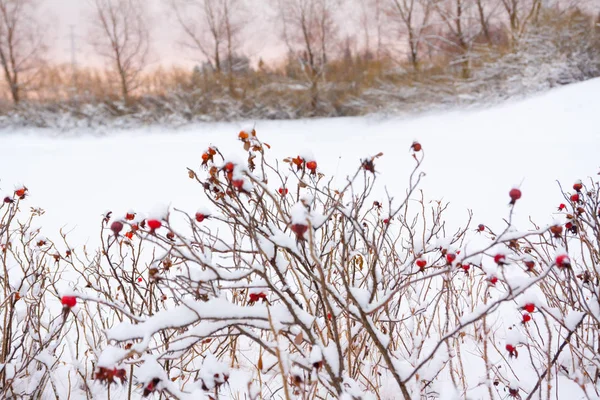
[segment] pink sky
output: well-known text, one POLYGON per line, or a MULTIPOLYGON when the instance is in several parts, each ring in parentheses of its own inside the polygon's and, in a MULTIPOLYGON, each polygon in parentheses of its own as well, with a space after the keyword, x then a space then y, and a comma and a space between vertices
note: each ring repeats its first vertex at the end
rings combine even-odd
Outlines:
MULTIPOLYGON (((94 55, 93 48, 88 44, 90 15, 92 8, 88 0, 41 0, 42 4, 40 11, 43 19, 50 27, 49 35, 50 53, 51 57, 61 62, 71 62, 71 47, 70 32, 73 25, 76 49, 75 54, 78 65, 93 65, 103 62, 94 55)), ((152 47, 151 66, 178 64, 192 66, 194 54, 177 43, 183 37, 176 21, 171 13, 166 0, 146 0, 151 18, 151 43, 152 47)), ((253 59, 263 58, 267 60, 275 58, 285 51, 284 45, 279 39, 279 32, 273 33, 275 27, 269 28, 269 35, 264 35, 265 26, 270 25, 268 12, 262 12, 260 16, 254 17, 254 23, 248 26, 262 27, 263 32, 251 32, 252 28, 245 34, 260 37, 260 40, 248 41, 248 45, 244 52, 253 59), (257 18, 263 19, 259 24, 257 18)), ((265 3, 261 0, 251 0, 252 5, 265 3)))

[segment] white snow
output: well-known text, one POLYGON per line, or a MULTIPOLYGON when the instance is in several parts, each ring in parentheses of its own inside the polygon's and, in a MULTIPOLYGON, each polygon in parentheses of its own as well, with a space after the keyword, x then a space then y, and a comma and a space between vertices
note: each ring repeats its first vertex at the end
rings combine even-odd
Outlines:
POLYGON ((306 225, 307 223, 308 213, 306 207, 300 202, 293 205, 290 211, 291 224, 302 224, 306 225))
POLYGON ((570 331, 574 330, 585 314, 586 313, 571 310, 567 315, 567 316, 564 321, 565 327, 570 331))
MULTIPOLYGON (((530 213, 534 219, 546 219, 562 200, 557 192, 556 179, 569 182, 598 173, 597 151, 599 144, 598 113, 600 78, 560 88, 538 96, 488 109, 419 116, 413 119, 368 117, 287 121, 257 121, 256 128, 260 137, 273 146, 267 152, 280 158, 298 154, 308 143, 319 162, 319 170, 327 175, 339 171, 350 174, 364 154, 386 153, 377 162, 378 178, 387 184, 392 193, 405 190, 407 174, 415 160, 405 156, 415 136, 422 143, 425 154, 424 169, 427 173, 422 187, 429 198, 441 198, 451 202, 450 213, 462 214, 467 207, 473 209, 477 221, 484 223, 507 210, 508 193, 514 182, 521 182, 522 197, 516 204, 515 220, 525 221, 530 213)), ((4 132, 0 138, 0 169, 1 173, 0 194, 10 193, 17 183, 25 184, 30 190, 29 204, 41 207, 47 212, 40 219, 46 236, 54 237, 60 228, 77 229, 72 235, 79 244, 96 240, 100 216, 106 208, 149 212, 158 204, 170 204, 193 214, 203 189, 188 178, 185 167, 199 167, 202 150, 210 143, 218 143, 222 152, 238 154, 241 149, 237 134, 244 123, 196 124, 177 129, 156 126, 128 131, 111 131, 100 137, 97 132, 82 130, 62 137, 47 129, 21 129, 4 132)), ((334 181, 343 185, 345 174, 338 174, 334 181)), ((240 155, 227 157, 233 161, 240 155)))
MULTIPOLYGON (((451 203, 446 238, 437 244, 452 251, 462 249, 457 261, 463 257, 497 275, 501 280, 489 301, 506 296, 505 281, 514 290, 525 287, 534 278, 513 267, 514 259, 506 267, 493 266, 493 255, 502 249, 493 248, 483 257, 470 257, 477 249, 477 243, 452 243, 454 228, 465 222, 465 209, 473 209, 475 226, 481 222, 498 234, 505 228, 501 218, 507 215, 510 190, 516 182, 524 194, 514 207, 513 219, 520 228, 528 228, 528 217, 546 227, 556 215, 556 205, 563 202, 555 180, 569 182, 598 173, 600 78, 554 90, 542 95, 489 109, 426 115, 411 119, 369 117, 290 121, 256 121, 257 135, 273 146, 266 154, 279 160, 300 154, 318 160, 318 170, 339 187, 346 183, 346 175, 357 169, 364 154, 386 153, 377 162, 378 179, 386 185, 389 192, 400 197, 404 192, 414 160, 407 154, 415 137, 423 146, 425 177, 421 186, 427 199, 441 199, 451 203)), ((11 193, 16 183, 25 184, 31 191, 25 205, 43 208, 47 212, 37 220, 45 236, 56 239, 61 228, 69 234, 71 248, 85 245, 92 249, 98 244, 102 215, 107 210, 113 210, 113 218, 124 218, 126 210, 135 210, 137 222, 144 214, 164 218, 168 209, 184 210, 193 215, 202 203, 203 187, 188 177, 186 167, 199 169, 202 151, 211 143, 217 143, 229 160, 237 160, 241 151, 238 122, 217 124, 199 124, 178 129, 161 127, 109 132, 104 136, 85 130, 63 137, 45 129, 23 129, 4 132, 0 137, 0 198, 11 193)), ((155 332, 163 327, 184 328, 201 319, 202 323, 177 334, 181 342, 173 345, 173 350, 182 349, 186 344, 224 330, 234 321, 253 320, 247 326, 269 329, 269 316, 276 330, 287 329, 295 322, 283 306, 258 303, 250 307, 232 304, 225 299, 216 298, 204 303, 190 301, 137 323, 122 322, 107 331, 108 339, 119 341, 135 340, 132 350, 144 355, 144 365, 136 371, 136 382, 145 383, 159 377, 162 385, 175 386, 153 358, 145 353, 155 332)), ((533 292, 525 291, 517 300, 503 305, 511 310, 515 328, 505 332, 505 342, 498 344, 502 353, 507 342, 519 347, 520 358, 526 359, 527 327, 520 326, 521 306, 530 302, 541 307, 545 303, 533 292)), ((271 234, 259 239, 258 245, 271 257, 277 257, 280 270, 284 264, 274 245, 299 251, 291 232, 270 226, 271 234)), ((334 343, 313 345, 310 360, 324 358, 335 371, 340 368, 334 343)), ((308 210, 298 202, 289 213, 293 223, 305 223, 309 217, 314 227, 327 217, 308 210)), ((204 364, 208 387, 222 382, 227 368, 208 357, 204 364)), ((129 352, 117 347, 106 347, 99 357, 98 365, 110 366, 121 361, 129 352)), ((423 359, 432 349, 423 347, 420 355, 394 364, 401 377, 409 374, 415 361, 423 359)), ((362 310, 377 306, 379 298, 369 305, 370 292, 352 287, 351 293, 362 310)), ((460 320, 468 322, 478 317, 484 308, 469 304, 460 320)), ((568 329, 574 329, 582 314, 572 310, 563 322, 568 329)), ((359 392, 356 383, 349 379, 345 382, 346 398, 359 392)), ((372 327, 380 341, 387 347, 390 338, 377 325, 372 327)), ((458 398, 454 387, 445 384, 442 388, 448 398, 458 398)), ((301 323, 311 327, 315 319, 306 312, 301 315, 301 323)), ((235 172, 236 177, 251 173, 243 169, 244 162, 241 158, 235 172)), ((430 364, 445 362, 448 354, 440 351, 430 364)), ((192 271, 193 276, 201 280, 214 272, 192 271)), ((84 288, 73 288, 80 300, 92 300, 81 293, 84 288)), ((373 194, 384 199, 385 192, 382 184, 373 194)), ((276 190, 281 184, 273 176, 268 184, 276 190)), ((244 176, 244 190, 252 190, 249 178, 244 176)), ((420 347, 425 340, 415 334, 414 343, 420 347)), ((598 305, 592 305, 594 313, 599 314, 598 305)), ((536 313, 534 322, 544 319, 536 313)), ((350 311, 359 314, 355 305, 350 311)), ((212 255, 205 254, 208 264, 212 255)))
POLYGON ((117 347, 113 346, 107 346, 101 351, 103 352, 99 355, 97 365, 98 367, 113 368, 124 359, 126 358, 129 351, 122 348, 117 347))

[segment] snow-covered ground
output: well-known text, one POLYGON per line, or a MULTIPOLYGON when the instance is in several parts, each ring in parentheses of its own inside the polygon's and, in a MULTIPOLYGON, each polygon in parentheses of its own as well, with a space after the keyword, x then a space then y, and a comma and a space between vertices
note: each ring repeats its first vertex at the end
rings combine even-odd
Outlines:
POLYGON ((490 109, 427 115, 407 119, 351 118, 238 123, 200 124, 177 129, 162 127, 111 132, 81 131, 64 133, 40 129, 24 129, 0 133, 0 194, 12 191, 14 186, 24 184, 30 189, 30 204, 47 210, 41 222, 46 236, 55 237, 60 228, 75 229, 70 235, 74 245, 87 241, 96 242, 101 214, 108 210, 123 212, 130 208, 145 212, 165 202, 192 212, 202 205, 202 189, 188 178, 185 167, 198 168, 201 154, 210 143, 216 144, 226 153, 240 150, 237 134, 242 127, 254 124, 262 140, 273 146, 271 153, 279 159, 309 149, 317 158, 320 170, 329 176, 335 174, 339 180, 356 168, 361 157, 383 152, 384 156, 376 165, 382 180, 392 194, 402 196, 413 161, 407 155, 412 141, 417 139, 424 145, 426 178, 422 187, 429 199, 441 199, 451 202, 451 221, 463 222, 468 208, 474 211, 476 221, 492 225, 506 214, 507 190, 518 184, 524 193, 517 212, 517 222, 526 222, 529 215, 541 223, 550 222, 551 212, 561 200, 556 180, 568 182, 597 174, 600 170, 600 78, 561 88, 522 101, 512 102, 490 109))
MULTIPOLYGON (((523 196, 515 208, 517 228, 526 230, 529 216, 543 226, 557 216, 555 207, 563 201, 556 180, 569 183, 600 172, 600 79, 561 88, 535 97, 489 109, 426 115, 411 119, 350 118, 323 120, 279 121, 195 125, 177 129, 161 127, 112 132, 83 131, 62 133, 44 130, 20 130, 0 133, 0 195, 11 194, 15 186, 26 185, 31 193, 26 206, 42 207, 47 213, 38 221, 47 237, 56 238, 60 228, 70 232, 70 245, 77 246, 87 243, 95 247, 99 240, 101 215, 110 210, 121 216, 129 209, 147 213, 163 203, 191 212, 205 205, 203 189, 188 177, 186 167, 199 168, 202 152, 213 143, 225 154, 241 154, 241 144, 236 138, 240 129, 255 123, 260 139, 272 146, 271 155, 280 160, 309 151, 315 155, 320 171, 342 185, 346 176, 359 167, 361 158, 383 152, 385 156, 375 161, 381 182, 375 194, 383 200, 385 188, 393 196, 403 198, 408 176, 414 165, 409 149, 415 139, 422 143, 425 153, 424 171, 428 172, 421 187, 428 199, 442 199, 451 203, 449 224, 453 228, 465 223, 468 209, 474 210, 475 224, 483 223, 490 227, 503 226, 502 218, 508 214, 508 191, 515 185, 521 188, 523 196)), ((521 318, 510 303, 510 318, 521 318)), ((574 386, 564 385, 559 390, 568 391, 574 386)), ((514 363, 515 371, 527 365, 514 363)), ((530 369, 521 376, 533 376, 530 369)))

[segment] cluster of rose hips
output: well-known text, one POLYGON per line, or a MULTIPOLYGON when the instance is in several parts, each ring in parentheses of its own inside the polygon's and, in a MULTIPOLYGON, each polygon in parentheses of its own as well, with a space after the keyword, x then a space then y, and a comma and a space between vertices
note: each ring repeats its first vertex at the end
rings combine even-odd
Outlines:
POLYGON ((123 384, 127 378, 126 374, 126 370, 122 368, 121 369, 113 368, 112 369, 103 367, 99 367, 96 371, 94 375, 94 379, 109 385, 116 382, 117 378, 123 384))
POLYGON ((247 193, 244 189, 244 180, 239 177, 235 178, 234 177, 233 173, 234 173, 235 166, 233 163, 229 162, 227 164, 226 162, 224 169, 226 173, 227 180, 233 187, 234 188, 241 192, 243 192, 247 193))
MULTIPOLYGON (((235 189, 242 193, 248 193, 244 188, 244 180, 239 177, 234 177, 235 164, 231 162, 227 162, 223 167, 219 168, 214 164, 214 157, 219 151, 214 147, 209 147, 202 155, 202 166, 209 166, 209 176, 204 185, 205 190, 212 191, 219 199, 226 195, 233 196, 233 192, 231 188, 235 189), (222 189, 221 183, 218 176, 220 171, 224 173, 229 188, 224 191, 222 189)), ((242 131, 238 134, 238 138, 243 142, 245 150, 262 151, 262 144, 256 139, 256 132, 253 128, 252 132, 242 131)), ((248 160, 250 170, 254 170, 254 165, 253 160, 255 156, 251 155, 248 160)), ((192 179, 196 178, 196 174, 191 170, 189 170, 189 177, 192 179)))
MULTIPOLYGON (((583 185, 580 179, 574 183, 573 188, 576 192, 569 197, 573 207, 573 209, 577 216, 585 213, 585 208, 580 204, 583 202, 582 197, 582 193, 583 185)), ((578 233, 578 227, 576 222, 576 218, 573 214, 567 213, 566 215, 567 221, 565 224, 565 229, 569 232, 575 235, 578 233)), ((556 238, 561 237, 562 231, 562 227, 558 226, 554 226, 550 228, 556 238)), ((558 208, 558 211, 566 211, 567 207, 564 203, 561 203, 558 208)), ((598 213, 600 217, 600 209, 598 213)))
MULTIPOLYGON (((126 237, 130 239, 134 236, 132 235, 139 230, 140 226, 143 228, 147 225, 150 231, 149 234, 156 234, 156 230, 162 227, 163 223, 160 219, 152 218, 151 219, 147 219, 143 221, 139 224, 131 224, 131 231, 126 233, 126 237)), ((117 237, 119 233, 123 228, 123 223, 119 221, 116 221, 111 224, 111 229, 117 237)), ((167 238, 169 235, 167 233, 167 238)))
MULTIPOLYGON (((524 326, 525 325, 532 320, 531 314, 535 312, 536 307, 534 303, 526 303, 522 308, 523 312, 521 322, 524 326)), ((515 345, 508 343, 505 347, 506 351, 508 352, 509 358, 518 358, 518 353, 517 349, 515 345)))
POLYGON ((224 172, 227 184, 231 187, 242 193, 249 193, 244 188, 244 180, 239 177, 234 177, 234 173, 236 166, 233 162, 228 162, 220 169, 213 165, 210 169, 208 181, 204 184, 204 188, 215 193, 218 199, 222 197, 226 194, 233 197, 233 191, 228 188, 225 192, 222 191, 220 182, 218 176, 219 171, 224 172))
POLYGON ((372 157, 362 160, 362 162, 361 166, 364 170, 372 173, 375 174, 375 169, 374 160, 384 155, 381 152, 376 155, 372 157))
POLYGON ((213 147, 209 147, 201 156, 202 160, 202 166, 207 166, 208 162, 212 162, 214 161, 214 157, 217 153, 217 149, 213 147))
POLYGON ((257 292, 259 293, 250 293, 249 296, 249 304, 251 304, 251 305, 261 300, 264 302, 267 302, 267 297, 266 293, 262 292, 257 292))
POLYGON ((298 172, 299 171, 305 169, 309 171, 311 175, 316 175, 317 166, 317 162, 314 160, 305 161, 301 156, 297 156, 297 157, 291 159, 291 163, 296 166, 298 172))
POLYGON ((26 197, 28 193, 28 188, 24 186, 19 188, 14 191, 14 197, 12 198, 9 196, 4 197, 3 202, 6 204, 10 204, 14 203, 15 199, 16 198, 20 200, 24 200, 26 197))

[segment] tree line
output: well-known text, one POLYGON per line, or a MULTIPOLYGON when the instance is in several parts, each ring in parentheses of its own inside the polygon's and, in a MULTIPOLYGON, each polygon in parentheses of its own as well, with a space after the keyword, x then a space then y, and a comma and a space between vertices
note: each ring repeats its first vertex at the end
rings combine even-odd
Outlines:
MULTIPOLYGON (((553 63, 564 57, 568 76, 581 69, 582 79, 600 74, 600 18, 594 4, 581 0, 370 0, 352 2, 348 0, 271 0, 264 5, 272 12, 275 31, 266 28, 259 34, 272 36, 284 43, 287 50, 282 62, 265 63, 262 59, 252 65, 243 49, 251 38, 248 30, 259 12, 249 0, 170 0, 164 4, 174 28, 179 32, 181 54, 204 61, 192 71, 181 67, 150 69, 148 60, 153 48, 152 32, 147 3, 141 0, 88 0, 89 43, 104 62, 104 68, 81 68, 71 77, 64 66, 53 64, 49 58, 51 46, 44 33, 47 26, 36 15, 41 0, 0 0, 0 63, 4 80, 5 112, 27 99, 27 103, 49 103, 117 101, 129 108, 144 98, 195 92, 211 98, 224 96, 237 101, 248 96, 255 97, 257 88, 273 87, 272 95, 296 90, 302 99, 302 115, 330 115, 337 105, 327 99, 351 97, 344 107, 362 97, 366 89, 389 90, 433 82, 471 84, 499 74, 510 65, 519 67, 519 62, 506 56, 521 54, 521 63, 544 63, 539 60, 523 60, 536 52, 530 46, 544 46, 539 55, 552 51, 553 63)), ((354 114, 358 112, 339 110, 333 114, 354 114)))

